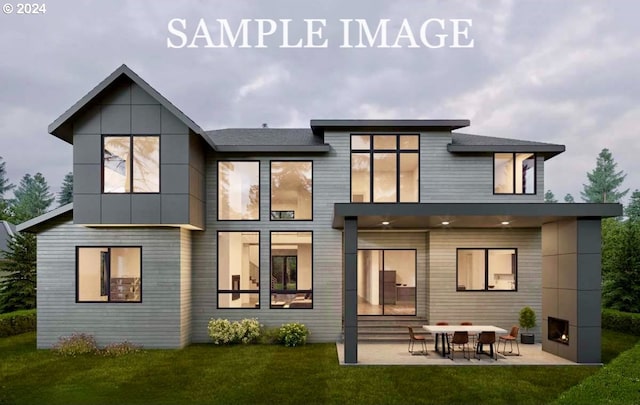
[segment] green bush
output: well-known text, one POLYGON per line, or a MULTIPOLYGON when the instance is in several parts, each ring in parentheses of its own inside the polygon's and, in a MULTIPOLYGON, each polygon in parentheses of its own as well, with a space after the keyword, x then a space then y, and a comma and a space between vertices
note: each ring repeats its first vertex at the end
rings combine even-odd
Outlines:
POLYGON ((253 343, 257 342, 257 341, 260 336, 261 326, 257 319, 253 318, 254 319, 244 319, 240 321, 234 323, 236 331, 236 339, 240 342, 246 344, 253 343))
POLYGON ((52 348, 59 354, 65 356, 70 356, 74 357, 80 355, 97 353, 98 349, 95 338, 91 335, 80 333, 75 333, 68 337, 60 337, 57 344, 52 348))
POLYGON ((623 312, 611 309, 602 309, 602 328, 629 334, 640 336, 640 314, 634 313, 623 312))
POLYGON ((36 309, 30 310, 21 310, 0 315, 0 337, 6 337, 24 333, 36 330, 36 309))
POLYGON ((524 328, 527 331, 532 328, 536 327, 536 317, 535 313, 531 307, 527 306, 520 310, 519 315, 519 321, 520 327, 524 328))
POLYGON ((99 354, 103 356, 110 357, 116 357, 129 354, 138 352, 141 350, 141 346, 132 343, 127 341, 122 342, 110 344, 99 350, 99 354))
POLYGON ((288 347, 293 347, 303 345, 305 344, 308 336, 309 332, 306 326, 300 323, 290 323, 282 325, 279 331, 278 338, 278 342, 288 347))
POLYGON ((210 319, 208 326, 208 334, 215 345, 243 343, 247 344, 256 342, 260 336, 261 326, 257 319, 244 319, 240 321, 232 322, 226 319, 210 319))

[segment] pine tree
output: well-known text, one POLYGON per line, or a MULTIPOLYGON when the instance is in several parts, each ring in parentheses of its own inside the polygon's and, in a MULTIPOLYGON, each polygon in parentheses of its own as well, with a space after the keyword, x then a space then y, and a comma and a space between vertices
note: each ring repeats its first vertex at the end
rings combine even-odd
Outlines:
POLYGON ((567 203, 574 203, 575 201, 573 196, 569 193, 567 193, 564 198, 564 202, 567 203))
POLYGON ((58 195, 58 201, 59 207, 70 203, 73 201, 73 173, 69 171, 65 176, 62 184, 60 193, 58 195))
POLYGON ((615 270, 607 274, 603 284, 603 301, 606 307, 615 309, 626 312, 640 313, 640 222, 628 220, 622 226, 618 241, 617 254, 612 258, 615 270))
POLYGON ((54 199, 53 194, 49 192, 49 187, 44 177, 41 173, 37 173, 33 178, 29 173, 23 176, 18 187, 15 192, 15 201, 11 208, 13 219, 16 223, 20 223, 41 215, 45 213, 50 206, 54 199))
POLYGON ((547 190, 545 193, 544 198, 544 202, 547 203, 557 203, 558 201, 556 200, 554 195, 552 191, 551 190, 547 190))
POLYGON ((609 150, 605 148, 600 153, 597 159, 596 168, 591 172, 587 174, 589 184, 583 184, 583 191, 581 191, 581 198, 586 202, 592 203, 617 202, 628 193, 629 189, 619 192, 619 188, 627 176, 622 170, 617 172, 616 171, 617 164, 609 150))
POLYGON ((640 221, 640 191, 636 189, 632 194, 628 205, 625 209, 624 215, 627 217, 629 221, 640 221))
POLYGON ((35 308, 36 304, 36 239, 34 235, 25 233, 18 233, 8 244, 8 251, 3 253, 4 261, 0 262, 0 269, 6 273, 5 277, 0 280, 0 313, 9 312, 22 309, 28 309, 35 308))
POLYGON ((6 193, 13 189, 15 186, 11 183, 7 177, 6 170, 6 163, 0 155, 0 220, 4 220, 9 218, 9 214, 8 209, 9 209, 10 201, 6 193))

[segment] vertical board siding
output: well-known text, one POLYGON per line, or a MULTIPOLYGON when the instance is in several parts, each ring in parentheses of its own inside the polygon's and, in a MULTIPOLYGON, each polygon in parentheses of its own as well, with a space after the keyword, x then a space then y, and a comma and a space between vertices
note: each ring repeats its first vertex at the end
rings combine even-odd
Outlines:
POLYGON ((97 229, 74 225, 69 221, 52 221, 52 226, 38 235, 37 246, 37 287, 38 315, 37 342, 38 348, 49 348, 62 336, 68 336, 75 332, 93 334, 100 345, 127 340, 151 348, 180 347, 182 343, 181 332, 181 249, 180 230, 176 228, 107 228, 97 229), (76 246, 120 246, 142 246, 142 303, 76 303, 76 246))
MULTIPOLYGON (((506 329, 518 324, 519 310, 525 306, 531 306, 538 316, 538 325, 541 321, 542 284, 541 279, 542 260, 541 255, 541 229, 452 229, 430 231, 429 268, 430 294, 428 298, 430 311, 429 322, 445 321, 456 323, 463 321, 470 321, 476 324, 488 324, 500 326, 506 329), (517 267, 517 291, 456 291, 456 272, 457 248, 475 248, 518 248, 517 267)), ((532 331, 539 333, 539 326, 532 331)))

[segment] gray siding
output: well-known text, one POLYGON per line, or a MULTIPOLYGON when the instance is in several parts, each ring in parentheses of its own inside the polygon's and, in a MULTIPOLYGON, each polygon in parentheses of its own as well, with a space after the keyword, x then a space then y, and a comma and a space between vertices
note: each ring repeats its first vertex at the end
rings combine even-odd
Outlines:
MULTIPOLYGON (((329 134, 325 139, 335 150, 326 155, 292 156, 237 156, 238 160, 249 159, 260 160, 261 179, 260 200, 260 221, 217 221, 216 203, 217 199, 217 167, 215 154, 210 152, 207 158, 206 188, 207 192, 206 231, 193 233, 193 304, 192 333, 194 342, 208 342, 207 323, 210 318, 224 318, 236 320, 248 317, 255 317, 266 326, 278 326, 287 322, 303 322, 311 330, 310 341, 335 341, 340 338, 342 325, 343 280, 342 259, 342 232, 331 228, 334 202, 349 202, 349 175, 350 171, 349 138, 329 134), (219 231, 260 230, 260 303, 261 309, 217 309, 217 287, 216 234, 219 231), (269 283, 270 277, 270 231, 313 231, 313 309, 270 309, 269 283), (306 159, 313 160, 313 221, 269 221, 270 182, 269 160, 306 159)), ((225 155, 223 159, 234 159, 233 155, 225 155)))
POLYGON ((52 226, 38 235, 37 258, 38 323, 37 333, 39 349, 51 347, 62 336, 68 336, 75 332, 93 334, 100 345, 127 340, 148 348, 180 347, 188 342, 188 308, 190 284, 188 274, 189 248, 188 231, 172 228, 124 228, 94 229, 72 224, 69 220, 52 221, 52 226), (76 303, 76 246, 119 246, 142 246, 142 303, 76 303))
POLYGON ((192 261, 192 231, 185 229, 180 229, 180 332, 180 340, 181 346, 188 345, 191 341, 191 303, 192 297, 191 293, 192 285, 191 279, 192 267, 191 265, 192 261))
MULTIPOLYGON (((525 306, 531 306, 536 313, 540 325, 542 296, 541 273, 542 264, 541 249, 541 229, 535 229, 450 229, 450 230, 430 230, 429 275, 430 288, 428 298, 430 311, 429 322, 447 321, 452 324, 464 321, 470 321, 477 324, 488 324, 500 326, 506 329, 518 324, 519 310, 525 306), (456 248, 518 248, 517 269, 517 291, 486 291, 482 292, 456 291, 456 248)), ((540 326, 532 330, 539 337, 540 326)))
POLYGON ((115 83, 107 94, 97 100, 73 123, 74 163, 74 223, 79 224, 159 224, 190 225, 200 229, 203 225, 203 157, 205 149, 185 125, 141 88, 124 77, 115 83), (101 194, 101 183, 102 135, 160 135, 160 194, 101 194))

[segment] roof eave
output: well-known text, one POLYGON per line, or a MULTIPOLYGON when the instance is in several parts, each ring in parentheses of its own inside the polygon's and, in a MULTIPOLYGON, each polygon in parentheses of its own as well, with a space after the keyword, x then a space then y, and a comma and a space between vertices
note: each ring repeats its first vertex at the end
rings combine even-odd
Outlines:
POLYGON ((21 232, 33 233, 37 233, 39 228, 47 222, 57 217, 68 213, 73 210, 73 202, 68 204, 64 205, 37 217, 24 222, 16 226, 16 231, 21 232))
POLYGON ((469 126, 471 120, 463 119, 441 119, 437 120, 415 119, 379 120, 375 119, 365 120, 333 119, 311 119, 310 126, 314 134, 322 134, 326 131, 355 131, 370 132, 391 131, 395 132, 418 131, 451 131, 469 126))
POLYGON ((467 145, 447 144, 447 150, 451 153, 536 153, 544 156, 547 160, 565 151, 565 145, 559 145, 550 144, 546 145, 467 145))
POLYGON ((326 153, 331 151, 331 146, 328 144, 323 144, 321 145, 217 145, 216 147, 218 152, 231 153, 326 153))

